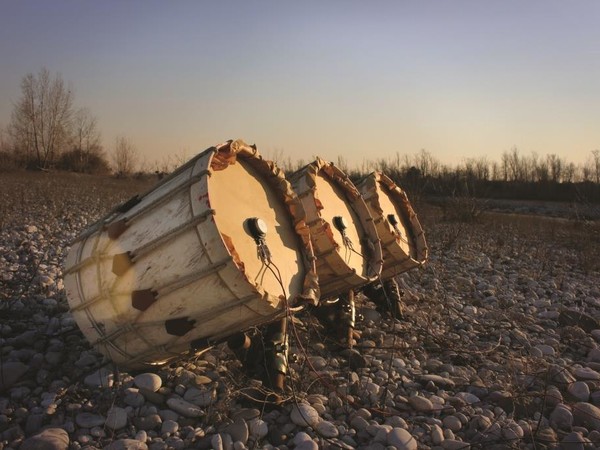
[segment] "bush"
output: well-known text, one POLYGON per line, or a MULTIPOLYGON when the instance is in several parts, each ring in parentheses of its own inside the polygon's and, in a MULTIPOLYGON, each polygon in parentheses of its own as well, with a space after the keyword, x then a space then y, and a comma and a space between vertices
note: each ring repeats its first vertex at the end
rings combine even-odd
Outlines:
POLYGON ((483 200, 468 196, 454 196, 444 200, 442 206, 443 216, 444 220, 469 223, 477 221, 481 215, 487 208, 487 203, 483 200))
POLYGON ((16 158, 14 154, 10 152, 6 151, 0 151, 0 171, 12 171, 24 168, 24 166, 20 160, 16 158))
POLYGON ((92 174, 106 174, 110 173, 110 168, 108 163, 101 154, 93 153, 86 153, 78 149, 64 152, 60 157, 58 161, 57 168, 68 171, 92 174))

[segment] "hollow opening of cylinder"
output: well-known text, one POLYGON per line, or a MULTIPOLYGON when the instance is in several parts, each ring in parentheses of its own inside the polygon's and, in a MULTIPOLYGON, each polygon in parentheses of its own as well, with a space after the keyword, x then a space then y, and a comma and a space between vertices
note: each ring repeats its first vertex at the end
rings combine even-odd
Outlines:
POLYGON ((345 194, 342 188, 326 176, 320 173, 316 175, 315 183, 316 187, 315 194, 323 207, 320 211, 321 218, 328 223, 334 232, 334 238, 338 246, 336 250, 349 270, 354 270, 359 276, 366 276, 369 255, 364 247, 363 238, 366 234, 362 223, 345 194))
MULTIPOLYGON (((411 231, 412 230, 409 219, 406 215, 406 212, 401 205, 399 200, 394 197, 388 188, 379 183, 377 185, 379 204, 384 216, 387 220, 391 227, 390 233, 393 233, 397 244, 407 256, 416 257, 416 250, 414 237, 411 231)), ((389 240, 384 236, 379 236, 383 240, 389 240)))
POLYGON ((214 171, 209 180, 209 193, 211 206, 215 211, 215 223, 230 252, 247 278, 261 287, 269 294, 278 297, 282 296, 293 297, 302 291, 304 272, 301 242, 295 231, 291 215, 284 202, 282 193, 269 184, 267 176, 260 173, 247 161, 241 158, 222 170, 214 171), (270 262, 261 257, 261 252, 266 248, 269 254, 270 262))

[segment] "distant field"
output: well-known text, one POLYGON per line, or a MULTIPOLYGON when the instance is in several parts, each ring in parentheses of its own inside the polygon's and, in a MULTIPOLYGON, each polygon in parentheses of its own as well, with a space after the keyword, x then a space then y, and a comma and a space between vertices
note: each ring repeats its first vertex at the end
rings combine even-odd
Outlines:
POLYGON ((103 176, 83 175, 67 172, 21 172, 0 173, 0 227, 7 227, 23 225, 25 221, 46 218, 50 218, 58 223, 62 220, 68 221, 75 220, 83 226, 87 221, 97 219, 112 207, 132 196, 146 190, 155 183, 156 179, 152 177, 143 180, 133 179, 121 179, 103 176))

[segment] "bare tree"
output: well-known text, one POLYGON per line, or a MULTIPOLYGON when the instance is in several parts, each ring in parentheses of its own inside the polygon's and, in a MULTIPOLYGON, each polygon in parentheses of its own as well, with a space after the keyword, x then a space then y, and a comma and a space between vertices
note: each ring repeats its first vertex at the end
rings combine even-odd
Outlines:
POLYGON ((439 175, 440 171, 440 163, 435 159, 431 153, 424 149, 421 149, 419 153, 415 157, 415 165, 420 171, 422 176, 425 177, 431 176, 433 177, 439 175))
POLYGON ((0 171, 4 170, 15 169, 15 163, 14 156, 10 150, 10 147, 8 139, 8 135, 4 127, 0 126, 0 171))
POLYGON ((548 164, 552 181, 557 183, 562 181, 563 172, 563 168, 564 164, 561 158, 555 154, 548 154, 547 157, 548 164))
POLYGON ((524 173, 524 168, 522 163, 522 159, 517 148, 513 147, 510 152, 508 156, 509 171, 510 179, 513 181, 524 181, 525 178, 524 173))
POLYGON ((101 137, 97 125, 97 121, 87 108, 80 108, 74 116, 72 128, 72 148, 76 155, 78 160, 76 170, 79 171, 85 171, 88 166, 92 156, 102 157, 101 137))
POLYGON ((30 73, 23 78, 21 84, 21 98, 14 106, 10 126, 11 133, 15 143, 29 164, 33 163, 38 167, 44 169, 48 167, 63 149, 69 140, 71 121, 73 113, 73 94, 66 86, 60 75, 57 75, 52 79, 49 71, 44 67, 37 76, 30 73))
POLYGON ((564 165, 564 169, 563 174, 564 172, 563 180, 564 182, 571 183, 575 181, 576 171, 576 167, 574 163, 570 162, 564 165))
POLYGON ((132 174, 135 170, 138 160, 138 152, 134 145, 125 137, 120 136, 116 138, 115 147, 112 154, 112 160, 115 172, 120 176, 126 176, 132 174))
POLYGON ((600 150, 597 149, 592 151, 592 167, 595 180, 595 183, 600 184, 600 150))
POLYGON ((547 182, 550 178, 550 172, 549 168, 548 161, 544 159, 540 159, 536 167, 536 180, 542 182, 547 182))
POLYGON ((501 174, 501 167, 499 163, 495 161, 491 161, 491 179, 494 180, 500 180, 502 179, 501 174))
POLYGON ((0 124, 0 152, 8 152, 8 146, 9 148, 7 136, 8 137, 6 129, 2 126, 0 124))
POLYGON ((487 181, 490 176, 490 166, 485 156, 474 159, 474 167, 476 178, 480 181, 487 181))

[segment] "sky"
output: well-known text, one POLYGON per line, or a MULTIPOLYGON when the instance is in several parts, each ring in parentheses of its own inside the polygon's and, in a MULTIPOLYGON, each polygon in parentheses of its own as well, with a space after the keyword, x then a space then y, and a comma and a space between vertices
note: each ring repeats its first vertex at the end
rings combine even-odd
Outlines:
POLYGON ((351 165, 359 166, 365 161, 417 154, 423 148, 444 164, 455 165, 471 157, 499 161, 502 153, 516 147, 521 154, 555 154, 580 165, 600 146, 600 1, 594 0, 569 1, 544 0, 336 1, 166 1, 0 0, 0 127, 8 125, 24 74, 38 73, 43 66, 69 83, 75 94, 76 107, 87 107, 98 121, 104 147, 110 152, 117 136, 126 136, 148 162, 172 156, 191 156, 224 140, 242 138, 270 158, 311 161, 315 155, 334 161, 340 156, 351 165))

